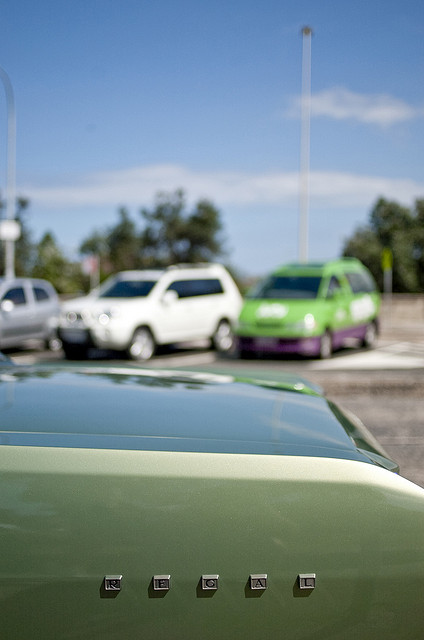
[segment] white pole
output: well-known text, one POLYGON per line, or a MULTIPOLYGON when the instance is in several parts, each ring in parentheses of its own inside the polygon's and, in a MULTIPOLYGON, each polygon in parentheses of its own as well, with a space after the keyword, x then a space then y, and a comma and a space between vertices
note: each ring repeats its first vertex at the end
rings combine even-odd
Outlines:
MULTIPOLYGON (((16 178, 15 174, 16 168, 16 119, 13 89, 8 75, 4 69, 0 67, 0 79, 2 80, 6 96, 7 112, 7 120, 8 124, 7 131, 7 175, 6 198, 6 218, 9 220, 15 220, 16 178)), ((13 278, 15 274, 15 240, 5 240, 5 274, 6 278, 13 278)))
POLYGON ((309 176, 310 154, 310 127, 311 105, 311 43, 312 29, 306 26, 302 30, 303 51, 302 54, 302 85, 301 108, 301 138, 300 161, 300 183, 299 206, 299 262, 307 262, 308 258, 308 229, 309 207, 309 176))

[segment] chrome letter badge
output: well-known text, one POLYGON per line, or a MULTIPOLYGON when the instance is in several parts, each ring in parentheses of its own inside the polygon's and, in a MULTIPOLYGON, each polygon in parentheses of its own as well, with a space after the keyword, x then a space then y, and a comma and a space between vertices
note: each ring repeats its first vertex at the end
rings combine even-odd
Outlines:
POLYGON ((267 589, 267 574, 251 574, 250 577, 250 588, 253 590, 263 590, 267 589))

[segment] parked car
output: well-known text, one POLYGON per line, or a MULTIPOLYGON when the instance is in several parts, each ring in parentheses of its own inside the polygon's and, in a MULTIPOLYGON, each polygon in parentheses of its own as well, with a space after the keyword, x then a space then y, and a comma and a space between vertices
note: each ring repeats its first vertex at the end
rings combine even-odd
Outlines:
POLYGON ((176 265, 163 270, 147 271, 123 271, 109 278, 100 289, 85 297, 69 301, 63 305, 59 331, 66 357, 70 359, 85 359, 89 347, 126 351, 129 357, 136 360, 147 360, 153 356, 157 345, 174 344, 192 340, 211 339, 215 347, 221 351, 229 351, 233 342, 232 328, 238 317, 242 303, 241 295, 233 279, 225 268, 220 264, 176 265))
POLYGON ((327 640, 420 639, 423 632, 422 586, 424 579, 424 490, 399 476, 395 465, 358 420, 342 411, 304 381, 289 377, 281 384, 183 372, 146 371, 140 368, 50 364, 34 368, 0 364, 0 400, 2 409, 0 514, 2 637, 51 640, 116 637, 127 639, 141 636, 158 640, 276 638, 327 640))
POLYGON ((371 274, 359 260, 347 258, 324 263, 290 264, 280 267, 258 284, 248 293, 240 315, 236 331, 241 356, 259 352, 293 353, 324 358, 331 358, 332 352, 354 339, 364 346, 371 347, 375 345, 379 328, 380 295, 371 274))
POLYGON ((40 340, 46 347, 54 349, 61 348, 57 335, 57 331, 60 309, 57 293, 51 284, 45 280, 26 278, 0 278, 0 349, 19 348, 27 346, 29 341, 40 340))

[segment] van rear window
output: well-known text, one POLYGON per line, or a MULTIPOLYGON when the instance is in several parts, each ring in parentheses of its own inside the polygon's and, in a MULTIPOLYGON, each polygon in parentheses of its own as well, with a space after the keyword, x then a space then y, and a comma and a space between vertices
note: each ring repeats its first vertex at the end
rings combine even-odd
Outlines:
POLYGON ((316 299, 321 281, 321 277, 311 276, 271 276, 260 283, 253 289, 249 293, 247 297, 251 299, 316 299))

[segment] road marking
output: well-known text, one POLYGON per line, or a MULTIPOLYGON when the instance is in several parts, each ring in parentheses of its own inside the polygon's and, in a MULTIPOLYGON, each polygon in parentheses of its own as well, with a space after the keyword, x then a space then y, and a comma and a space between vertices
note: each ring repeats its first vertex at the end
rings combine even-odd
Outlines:
POLYGON ((424 356, 424 343, 398 342, 381 347, 386 351, 392 353, 406 353, 412 356, 424 356))
POLYGON ((320 370, 334 370, 341 369, 346 370, 365 369, 369 370, 373 369, 377 370, 382 369, 405 369, 424 368, 424 345, 419 343, 413 343, 401 342, 383 346, 373 350, 357 353, 351 353, 328 360, 312 363, 311 369, 320 370))

